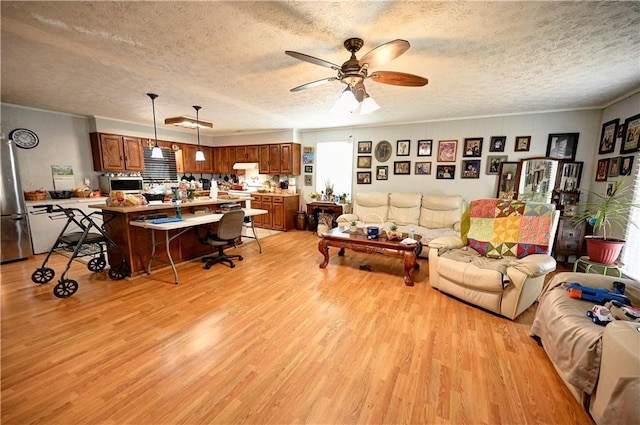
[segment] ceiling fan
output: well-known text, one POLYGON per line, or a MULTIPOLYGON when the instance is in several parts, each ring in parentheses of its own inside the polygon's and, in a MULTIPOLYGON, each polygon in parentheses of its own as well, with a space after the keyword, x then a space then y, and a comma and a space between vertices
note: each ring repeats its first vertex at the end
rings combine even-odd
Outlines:
POLYGON ((364 43, 361 38, 349 38, 342 43, 347 51, 351 52, 351 57, 340 66, 336 64, 302 53, 291 51, 284 51, 289 56, 318 65, 330 68, 337 71, 337 76, 310 82, 293 88, 289 91, 294 92, 318 86, 328 82, 338 80, 348 86, 346 90, 350 90, 359 103, 368 97, 363 82, 367 79, 381 83, 400 86, 417 87, 425 86, 428 82, 427 78, 411 74, 391 71, 376 71, 369 74, 370 69, 383 65, 401 55, 409 49, 410 45, 408 41, 397 39, 378 46, 367 53, 361 59, 357 59, 355 54, 360 50, 364 43))

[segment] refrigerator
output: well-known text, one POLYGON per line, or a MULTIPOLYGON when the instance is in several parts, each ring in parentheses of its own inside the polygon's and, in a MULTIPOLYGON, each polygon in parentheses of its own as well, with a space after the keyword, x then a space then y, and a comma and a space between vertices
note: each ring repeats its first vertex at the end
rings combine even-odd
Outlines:
POLYGON ((0 154, 2 181, 0 188, 1 220, 0 225, 1 241, 0 262, 4 263, 28 258, 32 254, 27 212, 19 177, 17 158, 13 141, 6 139, 2 133, 0 138, 1 146, 0 154))

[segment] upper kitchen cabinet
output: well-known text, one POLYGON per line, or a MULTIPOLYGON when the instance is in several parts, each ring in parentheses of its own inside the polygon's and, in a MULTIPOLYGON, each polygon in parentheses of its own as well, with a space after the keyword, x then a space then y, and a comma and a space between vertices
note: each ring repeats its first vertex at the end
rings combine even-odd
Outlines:
POLYGON ((296 143, 285 143, 283 144, 276 144, 260 145, 259 150, 259 172, 262 174, 277 174, 300 175, 301 149, 301 145, 296 143))
POLYGON ((227 147, 214 147, 213 150, 214 161, 213 166, 213 172, 219 174, 225 174, 232 173, 233 171, 232 167, 235 162, 235 148, 227 147))
POLYGON ((254 163, 259 162, 259 145, 249 145, 245 146, 235 146, 235 162, 254 163))
POLYGON ((203 152, 205 157, 205 161, 196 161, 195 157, 198 146, 191 144, 182 144, 180 145, 182 152, 181 156, 183 164, 183 171, 193 173, 214 173, 214 153, 212 148, 204 146, 200 147, 203 152))
POLYGON ((91 133, 90 136, 94 169, 96 171, 135 171, 139 172, 144 171, 144 161, 142 140, 138 138, 104 133, 91 133))

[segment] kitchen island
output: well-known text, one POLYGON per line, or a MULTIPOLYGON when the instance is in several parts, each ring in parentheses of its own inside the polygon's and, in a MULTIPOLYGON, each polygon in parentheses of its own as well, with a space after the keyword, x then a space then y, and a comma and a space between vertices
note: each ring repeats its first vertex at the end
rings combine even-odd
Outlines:
MULTIPOLYGON (((147 265, 153 242, 152 241, 150 232, 143 228, 129 225, 130 221, 157 214, 165 214, 169 217, 175 217, 175 207, 170 203, 125 207, 111 207, 104 204, 89 204, 90 208, 101 209, 104 217, 104 228, 109 237, 122 248, 131 270, 131 276, 135 276, 147 271, 147 265)), ((214 253, 213 247, 207 244, 202 244, 195 238, 195 231, 181 234, 173 240, 169 247, 172 259, 176 264, 214 253)), ((221 204, 237 203, 244 207, 251 198, 220 197, 216 200, 205 198, 182 203, 181 207, 183 216, 203 214, 210 214, 219 209, 221 204)), ((109 263, 120 264, 120 255, 119 251, 108 249, 109 263)), ((201 226, 215 231, 216 222, 201 226)), ((158 253, 166 252, 166 247, 158 247, 158 253)), ((159 268, 160 264, 154 267, 159 268)), ((164 254, 167 261, 168 257, 164 254)))

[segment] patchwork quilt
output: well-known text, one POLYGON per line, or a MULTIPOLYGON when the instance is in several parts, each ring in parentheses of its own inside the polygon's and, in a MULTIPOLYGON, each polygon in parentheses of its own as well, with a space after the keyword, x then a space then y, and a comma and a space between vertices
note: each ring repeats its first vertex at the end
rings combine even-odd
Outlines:
POLYGON ((531 254, 549 254, 549 248, 555 205, 551 204, 519 201, 518 200, 478 199, 470 202, 470 226, 467 237, 469 246, 483 255, 490 258, 513 257, 522 258, 531 254))

